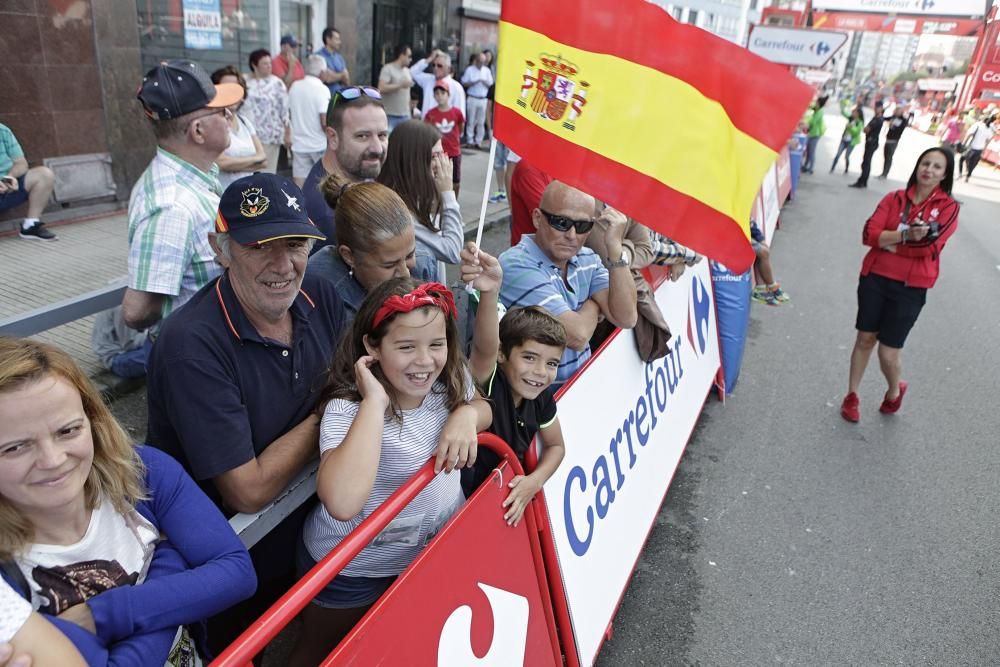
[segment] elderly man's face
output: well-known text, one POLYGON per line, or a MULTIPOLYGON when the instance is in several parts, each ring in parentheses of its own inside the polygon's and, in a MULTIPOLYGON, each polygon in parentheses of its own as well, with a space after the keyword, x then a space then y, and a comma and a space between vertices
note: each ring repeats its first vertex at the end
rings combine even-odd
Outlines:
POLYGON ((594 199, 575 190, 575 196, 543 197, 540 207, 533 210, 533 222, 536 229, 535 242, 543 252, 559 266, 563 266, 579 252, 591 232, 579 233, 572 227, 566 231, 559 231, 552 227, 545 213, 561 216, 580 221, 592 220, 594 213, 594 199))
POLYGON ((338 163, 343 172, 354 181, 373 179, 377 177, 385 160, 388 146, 388 120, 384 109, 376 105, 347 109, 342 116, 342 131, 338 134, 331 129, 328 130, 328 147, 334 151, 338 163))
POLYGON ((243 246, 232 240, 229 245, 229 256, 219 252, 219 261, 229 272, 229 278, 240 303, 251 319, 263 319, 269 322, 278 322, 289 309, 297 296, 304 276, 310 249, 309 240, 302 238, 285 238, 254 246, 243 246))

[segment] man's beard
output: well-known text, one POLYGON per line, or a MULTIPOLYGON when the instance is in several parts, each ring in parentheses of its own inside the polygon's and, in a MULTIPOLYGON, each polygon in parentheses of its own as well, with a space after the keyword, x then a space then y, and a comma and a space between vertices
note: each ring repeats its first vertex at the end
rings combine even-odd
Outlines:
POLYGON ((348 156, 337 155, 338 162, 343 172, 353 180, 358 182, 368 180, 373 180, 378 176, 385 158, 385 152, 377 152, 366 151, 353 160, 350 160, 348 156), (373 166, 364 166, 364 160, 377 159, 379 164, 373 166))

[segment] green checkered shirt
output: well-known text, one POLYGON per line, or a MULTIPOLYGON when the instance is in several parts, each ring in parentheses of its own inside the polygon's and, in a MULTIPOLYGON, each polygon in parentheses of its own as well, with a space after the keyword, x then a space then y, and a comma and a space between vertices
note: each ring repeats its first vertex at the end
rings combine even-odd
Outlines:
POLYGON ((214 230, 214 224, 222 189, 217 177, 218 168, 214 163, 211 172, 206 173, 162 148, 158 148, 156 155, 130 192, 129 213, 129 285, 132 289, 165 295, 162 313, 163 318, 182 305, 197 291, 221 273, 208 240, 208 233, 214 230))

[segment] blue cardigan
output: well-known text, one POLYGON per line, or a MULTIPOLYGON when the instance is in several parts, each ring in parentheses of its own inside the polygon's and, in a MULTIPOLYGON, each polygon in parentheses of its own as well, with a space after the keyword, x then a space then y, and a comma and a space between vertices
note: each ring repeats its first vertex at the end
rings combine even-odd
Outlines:
MULTIPOLYGON (((256 576, 247 551, 219 510, 175 460, 158 449, 143 446, 136 449, 146 468, 145 481, 148 499, 137 504, 137 511, 154 525, 164 538, 156 548, 143 584, 117 587, 90 598, 87 602, 95 622, 96 636, 73 623, 47 616, 74 644, 90 666, 140 666, 163 667, 179 626, 197 623, 251 596, 256 588, 256 576)), ((8 581, 15 590, 21 590, 16 581, 8 581)))

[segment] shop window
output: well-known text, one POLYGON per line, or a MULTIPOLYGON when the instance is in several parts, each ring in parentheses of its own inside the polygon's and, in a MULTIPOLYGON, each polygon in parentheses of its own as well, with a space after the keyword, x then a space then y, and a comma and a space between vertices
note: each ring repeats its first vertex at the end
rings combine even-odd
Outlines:
POLYGON ((136 0, 141 57, 143 72, 147 71, 163 60, 186 59, 197 62, 209 72, 227 65, 236 65, 243 71, 249 71, 248 59, 251 52, 260 48, 269 48, 268 0, 136 0))

